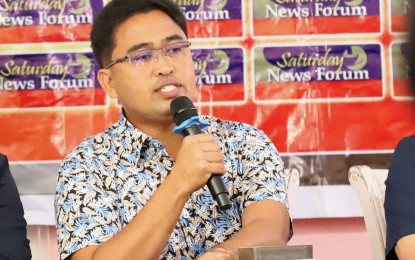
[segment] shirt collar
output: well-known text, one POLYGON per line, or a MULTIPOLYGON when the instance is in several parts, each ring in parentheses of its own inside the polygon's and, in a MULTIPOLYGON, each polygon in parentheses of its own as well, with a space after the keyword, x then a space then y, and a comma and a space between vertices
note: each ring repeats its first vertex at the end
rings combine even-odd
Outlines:
POLYGON ((111 136, 116 144, 118 146, 122 146, 129 150, 136 149, 141 150, 143 143, 150 140, 150 136, 144 133, 133 125, 125 116, 123 110, 120 114, 119 119, 112 127, 111 131, 111 136))

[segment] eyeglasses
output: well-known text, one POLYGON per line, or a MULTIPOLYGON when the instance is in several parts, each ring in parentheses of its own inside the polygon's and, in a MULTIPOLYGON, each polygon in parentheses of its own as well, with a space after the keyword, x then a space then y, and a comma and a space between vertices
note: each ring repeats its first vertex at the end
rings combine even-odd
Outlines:
POLYGON ((161 48, 154 49, 140 50, 135 51, 123 57, 112 62, 104 68, 108 69, 117 64, 129 59, 130 64, 134 66, 141 66, 145 65, 149 63, 153 60, 157 60, 158 56, 158 50, 163 50, 163 56, 173 58, 183 54, 185 49, 190 47, 191 43, 187 41, 182 42, 178 42, 167 45, 161 48))

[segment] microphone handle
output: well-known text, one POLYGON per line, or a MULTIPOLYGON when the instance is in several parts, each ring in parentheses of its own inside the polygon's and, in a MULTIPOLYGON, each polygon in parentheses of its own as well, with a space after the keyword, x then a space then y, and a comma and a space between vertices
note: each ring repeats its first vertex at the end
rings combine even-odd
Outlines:
POLYGON ((200 126, 196 124, 191 124, 193 125, 190 125, 183 129, 183 134, 184 136, 193 135, 201 134, 202 132, 200 126))
MULTIPOLYGON (((213 198, 217 203, 219 207, 222 211, 231 208, 232 205, 230 200, 228 196, 228 192, 220 175, 216 174, 212 174, 210 178, 208 179, 207 184, 208 187, 211 194, 213 198)), ((183 135, 185 136, 192 135, 201 134, 202 132, 198 124, 192 124, 194 125, 190 125, 184 129, 183 130, 183 135)))
POLYGON ((207 184, 207 185, 212 196, 217 203, 219 207, 222 211, 225 210, 230 209, 232 205, 228 195, 228 192, 220 175, 216 174, 212 174, 210 178, 208 179, 207 184))

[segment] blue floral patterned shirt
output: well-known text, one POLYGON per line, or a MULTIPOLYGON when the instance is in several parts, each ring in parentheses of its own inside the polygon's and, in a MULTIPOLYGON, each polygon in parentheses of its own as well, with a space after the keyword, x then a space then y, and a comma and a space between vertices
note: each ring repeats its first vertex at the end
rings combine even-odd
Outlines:
MULTIPOLYGON (((168 156, 164 147, 155 139, 145 134, 136 128, 121 114, 119 121, 103 132, 86 139, 64 159, 60 168, 57 186, 55 207, 57 234, 61 260, 82 248, 104 243, 127 225, 143 207, 173 168, 174 160, 168 156)), ((221 120, 216 117, 201 117, 211 124, 203 130, 213 134, 224 154, 224 160, 227 171, 223 178, 233 204, 231 209, 221 212, 213 200, 206 186, 192 194, 185 204, 180 217, 159 259, 193 259, 215 245, 233 237, 242 227, 241 217, 243 210, 255 201, 268 200, 276 200, 288 207, 283 163, 274 145, 263 132, 247 124, 221 120)))

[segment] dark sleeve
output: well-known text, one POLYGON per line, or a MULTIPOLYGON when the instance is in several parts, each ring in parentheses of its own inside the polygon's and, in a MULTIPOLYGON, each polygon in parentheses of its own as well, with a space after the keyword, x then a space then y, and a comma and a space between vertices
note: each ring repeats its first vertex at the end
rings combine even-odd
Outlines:
POLYGON ((29 245, 29 241, 27 238, 27 232, 26 228, 27 224, 24 218, 24 212, 18 191, 15 183, 10 171, 7 159, 4 155, 0 154, 0 259, 11 259, 15 260, 31 259, 31 253, 29 245))
POLYGON ((385 215, 387 227, 386 244, 386 259, 397 259, 394 248, 398 240, 403 237, 411 234, 415 234, 415 135, 401 140, 397 146, 393 155, 391 164, 386 182, 385 201, 385 215))

